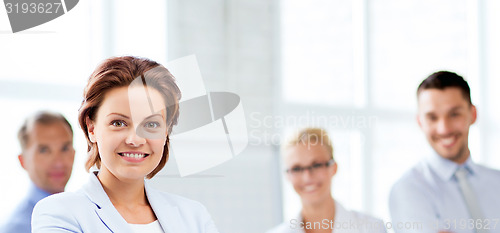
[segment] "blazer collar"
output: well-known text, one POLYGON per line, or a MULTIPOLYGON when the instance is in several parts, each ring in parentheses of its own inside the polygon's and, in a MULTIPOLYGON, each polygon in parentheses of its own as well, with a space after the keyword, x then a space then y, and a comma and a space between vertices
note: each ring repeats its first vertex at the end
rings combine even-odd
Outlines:
MULTIPOLYGON (((345 207, 335 200, 334 199, 335 207, 335 217, 334 221, 345 221, 346 219, 348 220, 352 218, 352 216, 350 216, 350 212, 347 209, 343 208, 345 207)), ((301 212, 300 211, 296 219, 300 221, 298 222, 304 222, 303 217, 301 212)))
MULTIPOLYGON (((96 206, 96 213, 104 224, 109 228, 111 232, 128 233, 132 233, 132 232, 128 224, 112 204, 110 200, 97 177, 97 172, 91 172, 89 180, 86 185, 83 186, 83 191, 87 196, 96 206)), ((149 202, 157 218, 165 233, 186 232, 185 226, 182 225, 181 217, 177 206, 173 203, 169 201, 158 191, 151 187, 148 181, 146 179, 145 186, 146 194, 149 202)))
POLYGON ((96 206, 95 212, 101 220, 111 232, 119 233, 133 233, 125 220, 119 213, 113 205, 104 190, 100 182, 97 177, 97 172, 91 172, 89 180, 83 187, 83 191, 87 196, 96 206))
POLYGON ((148 180, 145 180, 145 188, 147 197, 150 204, 157 218, 165 233, 188 232, 188 231, 183 224, 179 210, 176 204, 170 200, 165 197, 161 192, 151 187, 148 180))

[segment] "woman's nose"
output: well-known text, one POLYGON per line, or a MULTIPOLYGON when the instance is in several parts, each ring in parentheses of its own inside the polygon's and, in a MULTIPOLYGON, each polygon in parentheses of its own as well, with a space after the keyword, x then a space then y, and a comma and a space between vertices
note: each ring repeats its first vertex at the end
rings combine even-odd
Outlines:
POLYGON ((136 130, 132 128, 126 139, 126 144, 136 147, 138 147, 142 145, 146 142, 146 139, 141 137, 137 134, 136 130))

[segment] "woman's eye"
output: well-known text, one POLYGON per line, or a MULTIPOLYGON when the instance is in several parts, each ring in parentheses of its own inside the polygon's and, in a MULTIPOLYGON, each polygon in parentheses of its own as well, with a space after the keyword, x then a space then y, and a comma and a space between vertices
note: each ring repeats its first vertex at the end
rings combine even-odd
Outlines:
POLYGON ((147 122, 146 124, 145 122, 145 127, 148 128, 156 128, 160 127, 160 123, 156 122, 147 122))
POLYGON ((121 121, 112 121, 111 124, 112 126, 117 127, 124 127, 126 126, 125 122, 121 121))
POLYGON ((319 168, 323 167, 324 164, 320 163, 315 163, 311 166, 316 169, 319 168))

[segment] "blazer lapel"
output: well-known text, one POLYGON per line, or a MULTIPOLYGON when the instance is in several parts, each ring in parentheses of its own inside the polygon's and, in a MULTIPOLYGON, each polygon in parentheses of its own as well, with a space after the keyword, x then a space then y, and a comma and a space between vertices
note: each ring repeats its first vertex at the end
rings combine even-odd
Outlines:
POLYGON ((92 173, 88 183, 84 185, 83 189, 88 198, 96 205, 95 211, 98 216, 102 222, 111 232, 116 233, 132 233, 131 229, 129 228, 127 223, 112 204, 99 181, 96 176, 96 173, 92 173))
POLYGON ((101 220, 111 232, 116 233, 132 233, 130 228, 128 227, 128 223, 122 218, 115 208, 111 208, 107 207, 106 208, 96 209, 97 214, 101 220))
POLYGON ((159 191, 154 189, 150 187, 147 181, 145 181, 145 188, 147 197, 149 202, 165 233, 169 233, 188 232, 184 225, 182 224, 183 222, 177 206, 173 206, 163 197, 159 191))

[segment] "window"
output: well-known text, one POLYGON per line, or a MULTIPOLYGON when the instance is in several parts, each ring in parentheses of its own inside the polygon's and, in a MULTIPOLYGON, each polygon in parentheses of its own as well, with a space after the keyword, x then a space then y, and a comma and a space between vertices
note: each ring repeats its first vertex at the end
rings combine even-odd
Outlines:
MULTIPOLYGON (((362 119, 374 118, 373 124, 352 124, 348 128, 332 120, 324 122, 309 120, 309 126, 318 126, 326 128, 332 136, 340 167, 333 184, 333 196, 349 208, 369 213, 389 221, 388 196, 392 184, 407 170, 425 155, 426 151, 432 151, 415 121, 416 105, 416 88, 425 77, 438 70, 449 70, 457 72, 467 79, 472 91, 472 97, 479 110, 479 120, 471 129, 469 140, 473 158, 479 163, 500 167, 500 162, 492 153, 499 150, 497 141, 500 137, 498 133, 500 112, 496 106, 500 96, 494 89, 500 85, 497 78, 500 47, 497 42, 500 35, 495 27, 500 21, 497 13, 500 7, 497 1, 487 1, 483 4, 470 0, 449 0, 436 2, 428 0, 396 1, 381 0, 333 1, 318 1, 313 2, 293 1, 281 1, 280 35, 281 47, 281 99, 277 100, 278 113, 289 117, 314 112, 312 118, 329 117, 333 119, 342 118, 345 123, 349 116, 362 119)), ((300 208, 300 201, 284 179, 284 218, 294 217, 300 208)), ((280 130, 284 133, 308 124, 290 125, 280 130)))

